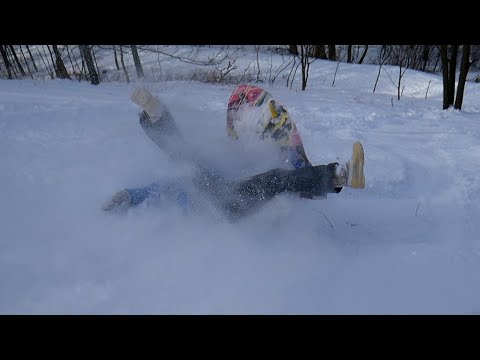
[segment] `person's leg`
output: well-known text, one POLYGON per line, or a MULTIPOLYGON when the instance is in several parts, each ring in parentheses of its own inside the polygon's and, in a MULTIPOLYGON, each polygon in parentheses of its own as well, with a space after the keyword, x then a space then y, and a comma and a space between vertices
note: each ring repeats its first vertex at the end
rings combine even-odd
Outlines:
POLYGON ((337 163, 332 164, 307 167, 296 170, 276 169, 260 174, 254 176, 247 179, 229 184, 229 195, 222 204, 223 209, 230 217, 237 218, 250 214, 275 196, 287 192, 301 194, 309 194, 308 198, 318 197, 322 197, 329 193, 336 193, 340 190, 334 184, 334 180, 336 173, 337 163))
POLYGON ((285 192, 301 194, 306 194, 308 198, 323 197, 328 193, 339 193, 344 186, 360 189, 365 187, 365 178, 363 173, 364 161, 363 146, 358 142, 353 145, 353 151, 351 159, 343 166, 336 163, 306 167, 296 170, 276 169, 239 181, 228 184, 224 186, 227 196, 223 195, 220 203, 223 209, 229 217, 235 219, 249 214, 275 196, 285 192))
POLYGON ((365 188, 364 163, 364 152, 363 147, 360 142, 356 142, 353 146, 352 156, 351 156, 350 160, 338 167, 336 172, 335 183, 339 186, 348 186, 357 189, 361 189, 365 188))
MULTIPOLYGON (((136 89, 131 96, 132 101, 143 109, 139 116, 139 121, 140 125, 150 139, 173 159, 180 159, 183 155, 184 148, 184 143, 182 135, 175 123, 173 117, 166 106, 156 97, 152 95, 149 91, 142 87, 136 89)), ((149 185, 142 187, 119 190, 108 201, 103 204, 102 209, 106 211, 110 211, 116 208, 127 208, 139 205, 148 198, 155 199, 165 193, 165 188, 163 182, 157 181, 149 185)), ((183 199, 186 196, 180 195, 183 199)), ((185 202, 181 199, 179 202, 185 202)))
POLYGON ((166 106, 160 101, 158 97, 154 96, 146 89, 142 87, 136 89, 131 96, 132 101, 143 109, 139 116, 139 121, 140 125, 150 139, 161 149, 175 159, 181 158, 184 154, 186 148, 184 140, 182 135, 175 123, 172 115, 166 106))

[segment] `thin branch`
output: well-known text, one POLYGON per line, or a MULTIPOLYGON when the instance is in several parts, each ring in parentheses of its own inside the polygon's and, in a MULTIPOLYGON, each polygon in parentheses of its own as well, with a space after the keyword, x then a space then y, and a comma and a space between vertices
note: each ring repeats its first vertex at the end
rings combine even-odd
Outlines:
POLYGON ((290 83, 290 89, 292 89, 293 84, 298 68, 301 63, 300 61, 297 65, 293 74, 293 77, 290 83))
MULTIPOLYGON (((180 61, 196 65, 205 66, 219 65, 232 54, 230 54, 222 47, 215 55, 207 57, 207 59, 199 60, 195 59, 198 55, 199 51, 198 49, 192 49, 188 55, 186 56, 175 54, 178 50, 177 46, 173 53, 171 53, 156 49, 149 48, 138 46, 137 48, 144 51, 156 53, 159 53, 168 57, 180 60, 180 61), (220 57, 223 51, 224 55, 220 57)), ((234 53, 238 52, 238 48, 235 52, 234 53)))
MULTIPOLYGON (((273 84, 276 79, 294 60, 295 62, 295 58, 292 56, 285 66, 284 65, 282 69, 282 65, 286 62, 284 60, 282 63, 277 69, 274 74, 272 79, 271 80, 271 84, 273 84)), ((282 59, 283 61, 283 57, 282 55, 282 59)))
POLYGON ((127 83, 130 83, 129 75, 124 62, 123 47, 124 46, 120 45, 120 57, 122 68, 126 77, 127 83))
MULTIPOLYGON (((52 79, 54 78, 50 71, 49 67, 46 63, 41 53, 38 49, 38 45, 36 48, 38 53, 39 54, 42 61, 49 75, 52 79)), ((45 54, 46 57, 46 53, 44 49, 43 50, 45 54)), ((47 57, 47 61, 48 63, 48 59, 47 57)))
POLYGON ((293 57, 293 63, 291 69, 287 78, 287 83, 286 85, 288 88, 289 84, 290 78, 295 67, 296 63, 296 57, 293 57))
POLYGON ((393 80, 391 76, 385 68, 382 68, 382 69, 388 76, 390 80, 395 87, 396 89, 397 87, 397 85, 393 80))
POLYGON ((419 202, 415 211, 415 216, 417 216, 417 213, 420 206, 421 202, 419 202))
POLYGON ((32 54, 28 45, 26 45, 26 47, 31 59, 34 66, 35 71, 38 72, 38 70, 35 62, 33 58, 32 54))
POLYGON ((256 59, 257 67, 256 82, 258 82, 260 77, 261 69, 260 71, 259 55, 260 45, 257 45, 255 46, 256 50, 256 59))
POLYGON ((333 87, 335 82, 336 76, 340 63, 340 60, 337 64, 336 69, 334 75, 333 81, 332 83, 332 87, 333 87))
POLYGON ((21 45, 19 45, 20 51, 23 58, 28 71, 32 79, 33 79, 33 77, 32 73, 30 69, 30 67, 24 53, 21 45))
POLYGON ((316 210, 315 211, 317 212, 323 215, 323 216, 326 220, 332 229, 335 230, 334 226, 333 225, 328 218, 322 211, 316 210))

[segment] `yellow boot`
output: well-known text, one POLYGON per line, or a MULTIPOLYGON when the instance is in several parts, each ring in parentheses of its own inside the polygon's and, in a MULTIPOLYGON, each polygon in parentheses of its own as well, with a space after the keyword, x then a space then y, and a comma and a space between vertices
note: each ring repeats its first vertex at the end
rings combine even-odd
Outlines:
POLYGON ((351 159, 347 163, 347 186, 357 189, 361 189, 365 188, 364 163, 364 152, 363 147, 360 142, 355 142, 353 145, 353 151, 351 159))
POLYGON ((355 142, 353 145, 353 151, 351 159, 347 162, 341 166, 337 167, 336 175, 334 179, 334 186, 338 187, 347 186, 357 189, 361 189, 365 188, 365 178, 363 170, 364 166, 364 153, 363 148, 360 142, 355 142))

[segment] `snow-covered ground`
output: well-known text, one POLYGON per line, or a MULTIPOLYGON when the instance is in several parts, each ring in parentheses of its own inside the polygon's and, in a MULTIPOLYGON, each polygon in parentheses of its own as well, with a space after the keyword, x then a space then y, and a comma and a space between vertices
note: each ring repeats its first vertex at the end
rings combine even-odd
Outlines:
MULTIPOLYGON (((312 65, 307 92, 298 91, 298 82, 290 91, 282 81, 266 87, 286 107, 297 122, 309 159, 316 164, 348 160, 354 140, 362 141, 365 151, 366 190, 345 189, 322 200, 299 199, 285 195, 275 199, 252 216, 233 224, 207 212, 185 215, 177 206, 141 206, 121 215, 103 213, 99 207, 117 189, 143 185, 163 177, 173 177, 185 173, 185 166, 172 163, 146 136, 138 124, 138 109, 129 99, 135 84, 103 83, 97 86, 71 81, 1 80, 0 87, 0 313, 31 313, 82 314, 86 313, 239 314, 383 314, 480 313, 480 84, 467 83, 463 111, 441 110, 441 77, 407 70, 403 99, 396 101, 396 89, 384 73, 372 95, 378 66, 341 64, 332 88, 336 63, 318 60, 312 65), (424 95, 431 79, 427 100, 424 95)), ((235 85, 217 85, 184 81, 149 82, 147 86, 167 103, 181 129, 200 150, 216 158, 228 144, 225 128, 226 103, 235 85)))

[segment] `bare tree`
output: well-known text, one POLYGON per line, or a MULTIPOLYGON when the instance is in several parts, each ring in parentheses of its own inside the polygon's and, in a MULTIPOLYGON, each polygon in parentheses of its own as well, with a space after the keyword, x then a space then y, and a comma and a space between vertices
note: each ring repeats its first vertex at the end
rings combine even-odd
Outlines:
POLYGON ((437 51, 437 53, 435 63, 433 67, 432 72, 435 73, 437 68, 437 66, 441 56, 440 51, 437 51))
POLYGON ((348 45, 347 56, 347 63, 352 63, 352 45, 348 45))
POLYGON ((295 61, 295 57, 293 56, 288 56, 289 61, 286 61, 282 54, 282 64, 279 65, 276 69, 273 75, 272 76, 272 71, 273 63, 272 58, 271 56, 270 63, 269 84, 272 85, 280 74, 293 62, 295 61))
POLYGON ((336 46, 334 45, 328 45, 328 60, 332 61, 336 61, 336 46))
MULTIPOLYGON (((42 45, 43 54, 45 55, 45 58, 43 58, 43 56, 41 57, 43 63, 47 69, 48 73, 49 74, 51 79, 54 79, 55 77, 54 70, 52 70, 52 66, 55 66, 55 64, 50 65, 50 63, 48 60, 48 56, 46 50, 45 52, 45 47, 46 46, 42 45), (47 60, 45 61, 44 59, 45 59, 47 60)), ((38 46, 37 49, 38 51, 38 46)))
POLYGON ((204 55, 199 54, 200 46, 192 46, 189 52, 186 52, 185 47, 181 49, 177 46, 167 45, 160 45, 162 46, 151 47, 153 46, 145 47, 137 46, 137 49, 147 52, 151 52, 163 55, 187 63, 202 66, 221 66, 224 61, 232 60, 232 58, 243 46, 238 46, 232 49, 231 46, 221 46, 217 52, 204 55))
POLYGON ((28 45, 26 45, 27 50, 29 54, 30 58, 32 61, 35 71, 38 72, 38 70, 36 64, 32 55, 30 49, 28 45))
POLYGON ((118 62, 117 56, 116 45, 113 45, 114 57, 115 62, 117 70, 121 70, 120 69, 118 62))
POLYGON ((365 45, 365 47, 360 59, 358 63, 361 64, 362 64, 364 60, 368 50, 369 45, 365 45))
POLYGON ((85 60, 86 65, 88 70, 90 82, 94 85, 98 85, 99 83, 99 78, 97 73, 95 67, 92 56, 90 46, 88 45, 79 45, 79 48, 85 60))
POLYGON ((473 63, 472 62, 472 67, 477 68, 475 69, 480 70, 480 49, 480 45, 470 45, 470 49, 471 53, 470 53, 473 63))
POLYGON ((94 62, 97 74, 99 74, 100 77, 100 72, 96 58, 95 53, 95 47, 93 44, 91 50, 93 60, 94 62))
POLYGON ((410 61, 412 60, 411 53, 414 49, 414 47, 410 45, 394 45, 391 49, 390 54, 392 55, 395 62, 399 68, 399 72, 397 86, 397 100, 399 100, 403 92, 401 89, 401 82, 404 75, 406 71, 410 65, 410 61))
POLYGON ((143 68, 142 67, 136 45, 130 45, 133 57, 138 78, 143 78, 144 76, 143 68))
POLYGON ((430 87, 430 84, 432 80, 429 80, 429 82, 426 90, 425 99, 427 99, 429 87, 430 87))
POLYGON ((441 50, 440 50, 442 66, 443 89, 443 108, 444 110, 449 108, 449 84, 448 79, 449 75, 448 66, 448 45, 441 45, 441 50))
POLYGON ((454 109, 461 109, 462 106, 466 79, 470 67, 474 61, 470 61, 471 51, 471 45, 463 45, 462 50, 462 56, 461 65, 458 83, 457 95, 457 99, 455 99, 455 81, 457 64, 457 60, 459 45, 441 45, 440 50, 442 66, 443 86, 443 109, 448 109, 450 105, 454 105, 454 109), (448 56, 450 49, 450 57, 448 56))
POLYGON ((12 79, 11 65, 9 60, 8 59, 7 54, 5 50, 4 45, 0 45, 0 52, 2 56, 7 72, 7 75, 9 79, 12 79))
POLYGON ((462 56, 457 91, 454 107, 456 109, 461 110, 463 102, 463 98, 464 94, 465 84, 468 72, 473 62, 474 61, 470 61, 471 45, 462 45, 462 56))
POLYGON ((309 68, 311 63, 316 60, 315 58, 311 59, 310 59, 309 55, 314 53, 313 50, 313 46, 311 45, 300 45, 300 60, 302 76, 302 90, 303 92, 306 88, 308 80, 309 72, 309 68))
POLYGON ((338 61, 336 67, 332 83, 332 87, 333 87, 335 83, 336 77, 338 70, 338 69, 340 65, 340 61, 338 61))
POLYGON ((29 74, 33 80, 33 76, 29 65, 24 53, 21 45, 19 45, 19 48, 25 64, 29 73, 29 74))
MULTIPOLYGON (((67 53, 71 67, 72 71, 72 72, 76 77, 76 73, 75 66, 72 59, 72 55, 70 50, 68 46, 69 45, 65 45, 65 47, 67 51, 67 53)), ((78 64, 75 57, 75 61, 77 65, 77 67, 80 71, 78 64)))
POLYGON ((126 77, 127 83, 131 82, 130 81, 127 69, 126 68, 124 61, 123 51, 123 47, 124 46, 120 45, 120 57, 122 68, 126 77))
POLYGON ((9 46, 5 46, 5 50, 7 55, 8 60, 10 64, 11 70, 13 74, 13 77, 16 78, 18 77, 17 71, 15 66, 14 65, 14 61, 13 56, 10 50, 9 46))
POLYGON ((430 58, 430 54, 431 46, 429 45, 423 45, 422 59, 423 61, 422 67, 422 71, 426 72, 427 65, 430 58))
POLYGON ((289 50, 290 54, 294 55, 294 56, 298 55, 298 49, 297 45, 289 45, 289 50))
POLYGON ((53 54, 51 50, 49 45, 46 45, 50 55, 52 65, 53 65, 54 70, 55 74, 57 73, 56 64, 55 60, 54 62, 53 54))
POLYGON ((225 67, 221 68, 218 69, 218 76, 215 80, 216 83, 228 83, 227 77, 233 70, 237 69, 237 66, 235 65, 236 59, 232 59, 234 60, 228 61, 228 63, 225 67))
POLYGON ((260 45, 256 45, 255 47, 256 51, 256 61, 257 67, 256 82, 259 82, 260 80, 260 78, 261 72, 259 59, 260 45))
POLYGON ((422 58, 423 46, 413 45, 382 45, 382 51, 386 51, 383 56, 387 57, 385 63, 398 66, 399 70, 396 84, 391 78, 387 71, 383 69, 394 83, 397 89, 397 98, 399 101, 405 87, 401 85, 402 79, 407 69, 420 69, 422 65, 422 58))
POLYGON ((377 76, 373 90, 373 92, 374 94, 378 83, 379 78, 381 73, 382 67, 387 60, 389 55, 388 54, 388 49, 386 46, 382 46, 378 55, 378 59, 379 67, 377 76))
POLYGON ((316 58, 321 59, 327 59, 327 57, 325 49, 325 45, 314 45, 314 52, 313 56, 316 58))
POLYGON ((25 76, 25 72, 18 58, 14 48, 13 45, 9 45, 10 51, 13 56, 13 57, 18 68, 22 76, 25 76))
POLYGON ((455 83, 457 63, 458 51, 458 45, 452 45, 450 48, 451 51, 449 61, 448 60, 449 64, 448 89, 448 96, 449 106, 454 104, 455 88, 455 83))
POLYGON ((66 79, 72 80, 71 79, 66 68, 62 59, 62 57, 57 45, 52 45, 53 51, 55 55, 56 66, 55 69, 57 78, 66 79))
POLYGON ((52 80, 53 78, 54 80, 54 75, 52 71, 51 70, 50 65, 49 67, 48 57, 45 50, 44 46, 41 47, 45 56, 46 60, 45 62, 45 60, 41 53, 38 49, 38 45, 37 48, 37 50, 44 65, 48 73, 52 80))
POLYGON ((84 79, 88 79, 85 72, 85 63, 82 52, 80 50, 79 46, 75 47, 74 46, 72 50, 71 51, 68 45, 65 45, 73 72, 73 73, 79 82, 80 81, 84 79), (79 65, 78 60, 78 56, 75 55, 75 50, 78 49, 80 54, 81 62, 82 67, 79 65))
POLYGON ((88 79, 88 75, 86 73, 86 68, 84 55, 81 47, 79 45, 78 48, 80 53, 81 61, 81 66, 82 64, 80 71, 80 78, 81 80, 84 75, 86 79, 88 79))
POLYGON ((293 57, 293 63, 287 78, 286 86, 287 86, 288 88, 290 83, 290 88, 292 88, 294 79, 299 65, 301 64, 300 60, 297 64, 297 58, 300 56, 295 56, 297 57, 293 57))

